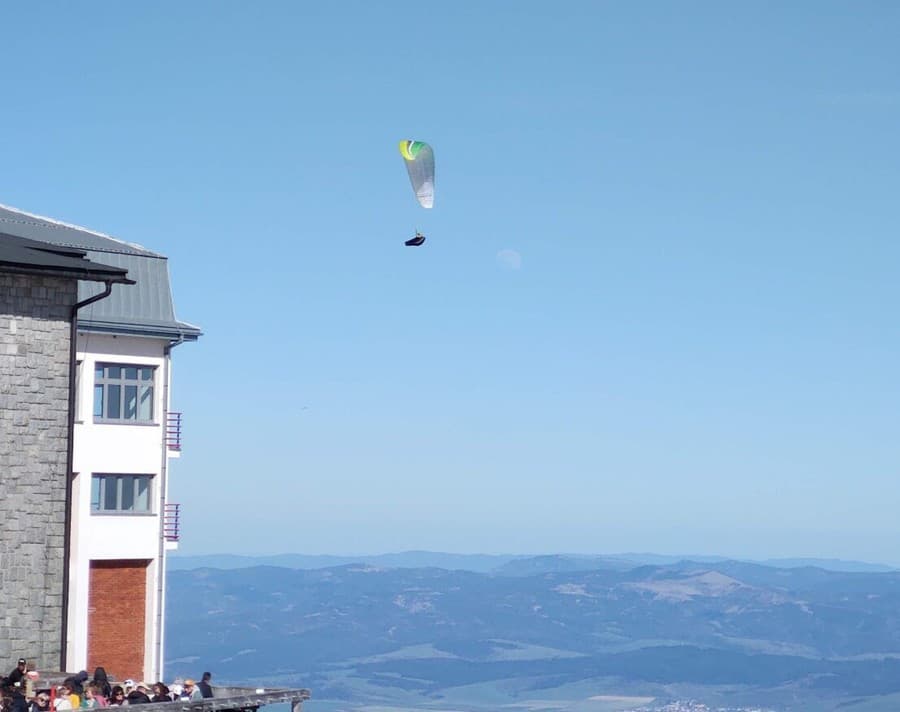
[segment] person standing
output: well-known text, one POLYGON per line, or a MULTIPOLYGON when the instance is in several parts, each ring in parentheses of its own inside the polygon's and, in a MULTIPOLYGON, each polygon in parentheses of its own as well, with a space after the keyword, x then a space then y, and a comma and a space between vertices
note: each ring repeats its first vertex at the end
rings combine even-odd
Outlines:
POLYGON ((27 672, 27 662, 25 658, 20 658, 15 669, 10 673, 7 679, 7 684, 10 686, 14 686, 17 682, 24 688, 24 679, 27 672))
POLYGON ((201 693, 203 698, 210 698, 214 697, 212 688, 210 683, 211 679, 211 672, 204 672, 200 681, 197 686, 201 693))
POLYGON ((103 667, 96 667, 94 673, 92 683, 98 687, 98 694, 107 700, 110 698, 112 689, 108 679, 107 673, 103 667))

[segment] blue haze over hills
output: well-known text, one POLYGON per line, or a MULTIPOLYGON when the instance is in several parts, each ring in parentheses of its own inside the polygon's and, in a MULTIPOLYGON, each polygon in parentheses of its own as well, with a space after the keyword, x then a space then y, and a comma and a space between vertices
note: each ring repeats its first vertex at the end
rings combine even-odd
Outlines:
MULTIPOLYGON (((452 570, 457 569, 487 573, 506 566, 507 573, 516 569, 510 562, 528 560, 522 567, 559 566, 589 569, 602 565, 633 566, 639 564, 670 564, 685 560, 704 562, 728 561, 728 557, 696 555, 663 555, 648 553, 627 553, 598 556, 569 554, 536 556, 519 554, 465 554, 427 551, 406 551, 397 553, 345 555, 279 554, 254 556, 226 554, 192 555, 171 555, 168 560, 169 571, 204 567, 226 569, 254 566, 277 566, 300 569, 314 569, 358 563, 389 567, 434 567, 452 570)), ((834 571, 885 572, 897 569, 884 564, 837 559, 805 558, 768 559, 754 562, 770 566, 788 568, 812 566, 834 571)))
POLYGON ((300 685, 312 688, 315 702, 327 709, 370 707, 490 710, 502 705, 524 710, 539 704, 557 710, 622 710, 638 699, 668 700, 689 697, 724 706, 765 706, 778 710, 822 712, 843 706, 871 712, 896 709, 900 687, 900 571, 858 562, 826 562, 843 571, 808 565, 796 567, 730 560, 645 562, 625 557, 474 555, 408 552, 367 557, 335 566, 342 557, 287 555, 272 558, 295 566, 250 565, 240 557, 212 557, 225 567, 184 568, 198 557, 182 557, 168 579, 167 674, 189 675, 210 668, 220 680, 265 685, 300 685))

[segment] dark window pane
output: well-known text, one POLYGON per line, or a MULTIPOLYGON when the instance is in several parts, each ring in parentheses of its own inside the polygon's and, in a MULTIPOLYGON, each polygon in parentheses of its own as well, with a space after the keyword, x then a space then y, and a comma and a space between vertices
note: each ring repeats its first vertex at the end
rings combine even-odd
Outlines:
POLYGON ((107 397, 108 401, 107 406, 106 417, 110 419, 119 419, 121 416, 121 386, 117 385, 109 385, 107 388, 107 397))
POLYGON ((138 371, 137 367, 124 367, 124 378, 128 380, 137 380, 138 371))
POLYGON ((101 488, 103 492, 103 509, 107 511, 115 511, 117 508, 117 501, 118 477, 104 477, 101 488))
POLYGON ((134 500, 135 478, 129 476, 121 477, 122 487, 121 505, 120 509, 123 511, 134 511, 134 500))
POLYGON ((153 387, 142 386, 141 389, 140 406, 138 419, 142 421, 151 421, 153 416, 152 409, 153 387))
POLYGON ((95 385, 94 390, 94 404, 93 413, 94 417, 103 417, 103 400, 104 390, 102 385, 95 385))
POLYGON ((127 385, 125 387, 125 409, 123 418, 127 420, 135 420, 137 413, 137 386, 127 385))
POLYGON ((95 379, 102 379, 104 376, 104 368, 102 364, 95 364, 95 379))
POLYGON ((153 368, 146 367, 141 369, 141 379, 146 381, 148 380, 152 380, 153 374, 153 368))
POLYGON ((121 379, 121 367, 115 366, 108 366, 106 369, 107 372, 106 377, 110 379, 121 379))

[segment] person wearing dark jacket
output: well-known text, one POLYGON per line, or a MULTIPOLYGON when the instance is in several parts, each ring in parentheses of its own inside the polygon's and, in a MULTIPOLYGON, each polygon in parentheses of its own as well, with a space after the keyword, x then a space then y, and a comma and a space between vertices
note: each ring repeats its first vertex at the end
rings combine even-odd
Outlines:
POLYGON ((151 701, 150 697, 141 689, 135 689, 127 695, 127 705, 150 703, 151 701))
POLYGON ((17 683, 21 683, 24 687, 24 680, 27 670, 27 660, 21 657, 18 661, 17 666, 9 675, 6 681, 7 686, 13 686, 17 683))
POLYGON ((94 672, 92 683, 97 686, 102 696, 108 700, 111 695, 111 688, 106 671, 103 667, 97 667, 94 672))
POLYGON ((14 688, 11 697, 11 703, 9 708, 10 712, 28 712, 29 705, 20 688, 14 688))
POLYGON ((204 672, 200 681, 197 686, 201 693, 203 698, 212 698, 214 695, 210 684, 211 678, 211 672, 204 672))
POLYGON ((84 686, 87 682, 89 677, 87 671, 83 670, 72 677, 73 687, 74 692, 79 695, 83 695, 84 691, 84 686))

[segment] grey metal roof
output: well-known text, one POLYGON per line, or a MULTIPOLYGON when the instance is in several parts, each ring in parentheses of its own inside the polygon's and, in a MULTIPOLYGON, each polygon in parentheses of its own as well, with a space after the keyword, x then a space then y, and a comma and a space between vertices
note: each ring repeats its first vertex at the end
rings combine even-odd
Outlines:
POLYGON ((53 244, 107 252, 163 257, 139 245, 133 244, 96 231, 33 214, 0 204, 0 232, 6 233, 53 244))
MULTIPOLYGON (((45 274, 98 282, 107 282, 127 283, 127 269, 121 267, 104 265, 87 259, 87 251, 75 248, 50 245, 45 243, 0 232, 0 271, 33 274, 45 274)), ((101 291, 94 287, 94 291, 101 291)))
MULTIPOLYGON (((79 313, 78 324, 80 329, 109 332, 194 340, 202 333, 199 327, 176 319, 166 257, 141 247, 101 233, 0 205, 0 232, 46 244, 74 248, 83 251, 89 259, 114 268, 127 270, 127 277, 136 283, 132 285, 119 284, 114 287, 110 296, 86 307, 79 313)), ((99 285, 80 281, 78 297, 82 300, 103 290, 99 285)))

